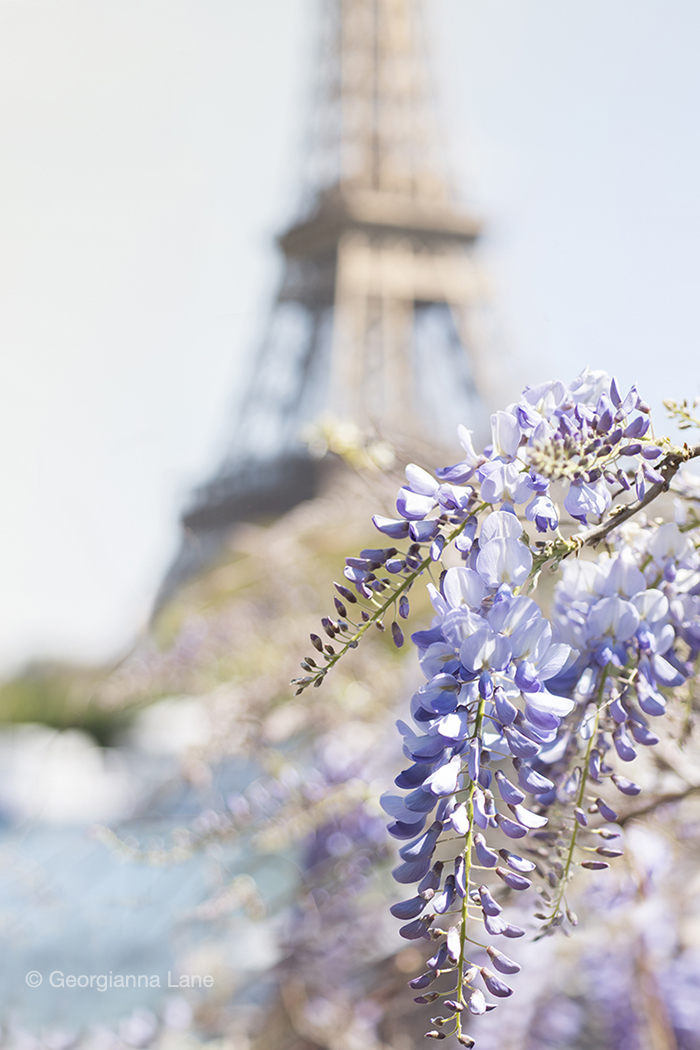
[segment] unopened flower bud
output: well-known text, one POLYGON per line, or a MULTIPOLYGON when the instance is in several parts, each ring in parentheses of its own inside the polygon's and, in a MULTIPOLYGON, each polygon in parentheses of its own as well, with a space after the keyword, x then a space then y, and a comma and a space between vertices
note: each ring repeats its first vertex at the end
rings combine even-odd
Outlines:
POLYGON ((617 821, 617 813, 601 799, 597 798, 595 802, 598 811, 605 820, 612 821, 617 821))
POLYGON ((391 629, 393 641, 397 648, 401 648, 404 644, 404 636, 399 624, 394 620, 391 625, 391 629))
POLYGON ((501 906, 496 902, 485 885, 478 887, 478 892, 481 905, 486 915, 493 917, 498 916, 502 910, 501 906))
POLYGON ((337 631, 337 625, 331 620, 327 617, 322 617, 321 623, 326 633, 331 639, 335 638, 337 631))
POLYGON ((356 596, 346 587, 337 583, 334 583, 335 588, 341 596, 343 598, 351 604, 355 604, 357 600, 356 596))

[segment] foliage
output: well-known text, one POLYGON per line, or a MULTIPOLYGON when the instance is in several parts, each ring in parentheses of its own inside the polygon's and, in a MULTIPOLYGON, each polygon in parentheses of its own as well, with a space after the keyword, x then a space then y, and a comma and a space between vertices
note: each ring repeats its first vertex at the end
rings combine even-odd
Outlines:
POLYGON ((111 745, 124 730, 128 722, 128 715, 121 709, 108 709, 93 701, 104 679, 104 670, 49 663, 31 665, 14 677, 0 684, 0 724, 39 723, 59 730, 79 729, 93 737, 101 745, 111 745))

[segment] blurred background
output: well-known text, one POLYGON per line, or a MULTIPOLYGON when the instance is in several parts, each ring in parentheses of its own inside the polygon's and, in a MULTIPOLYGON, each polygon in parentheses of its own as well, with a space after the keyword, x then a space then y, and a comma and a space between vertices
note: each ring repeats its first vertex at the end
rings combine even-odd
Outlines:
MULTIPOLYGON (((420 961, 382 920, 390 859, 376 800, 400 765, 391 722, 416 673, 381 636, 312 698, 294 701, 289 685, 346 554, 372 544, 370 514, 390 511, 403 463, 417 455, 433 467, 460 458, 450 432, 458 418, 477 430, 527 382, 574 377, 586 364, 638 383, 664 433, 663 397, 695 397, 700 383, 700 142, 698 137, 700 9, 691 0, 558 3, 553 0, 267 0, 263 3, 0 0, 0 288, 2 475, 0 634, 0 915, 8 949, 0 968, 0 1018, 8 1047, 186 1046, 332 1048, 412 1047, 422 1031, 403 986, 420 961), (50 986, 53 973, 157 975, 161 987, 71 989, 50 986), (166 987, 169 975, 212 974, 213 990, 166 987), (24 980, 29 969, 43 975, 36 989, 24 980)), ((586 907, 605 919, 587 926, 577 943, 534 945, 532 971, 494 1047, 699 1047, 700 935, 692 877, 698 816, 691 796, 629 825, 629 867, 590 892, 586 907)), ((652 764, 644 773, 653 799, 682 793, 693 780, 691 743, 686 767, 652 764)))

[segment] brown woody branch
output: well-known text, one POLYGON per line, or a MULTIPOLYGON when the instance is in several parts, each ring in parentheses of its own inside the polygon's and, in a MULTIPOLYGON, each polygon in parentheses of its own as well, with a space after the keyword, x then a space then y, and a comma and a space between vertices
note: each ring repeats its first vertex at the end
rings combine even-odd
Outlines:
POLYGON ((700 784, 693 784, 678 792, 662 795, 650 801, 646 804, 619 817, 616 823, 623 826, 630 821, 640 818, 654 811, 658 808, 665 805, 676 803, 682 801, 693 794, 700 791, 700 784))
POLYGON ((672 480, 682 464, 700 456, 700 444, 670 452, 665 455, 657 468, 664 478, 662 482, 652 483, 642 499, 637 500, 613 512, 607 521, 575 537, 577 544, 576 551, 584 546, 595 546, 617 527, 646 507, 662 494, 668 491, 672 480))

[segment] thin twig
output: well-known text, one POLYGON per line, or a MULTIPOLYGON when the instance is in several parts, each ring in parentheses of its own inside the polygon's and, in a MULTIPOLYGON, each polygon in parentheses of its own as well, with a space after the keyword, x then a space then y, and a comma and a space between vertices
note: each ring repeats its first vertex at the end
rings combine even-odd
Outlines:
POLYGON ((623 815, 615 822, 622 826, 630 821, 642 817, 664 805, 679 802, 683 800, 696 792, 700 791, 700 784, 694 784, 681 791, 662 795, 642 806, 623 815))
POLYGON ((636 500, 621 509, 616 509, 607 521, 575 537, 577 543, 576 550, 584 546, 595 546, 617 527, 643 509, 669 489, 671 481, 682 464, 700 456, 700 444, 669 452, 663 459, 657 468, 664 478, 663 482, 653 483, 647 491, 642 499, 636 500))

